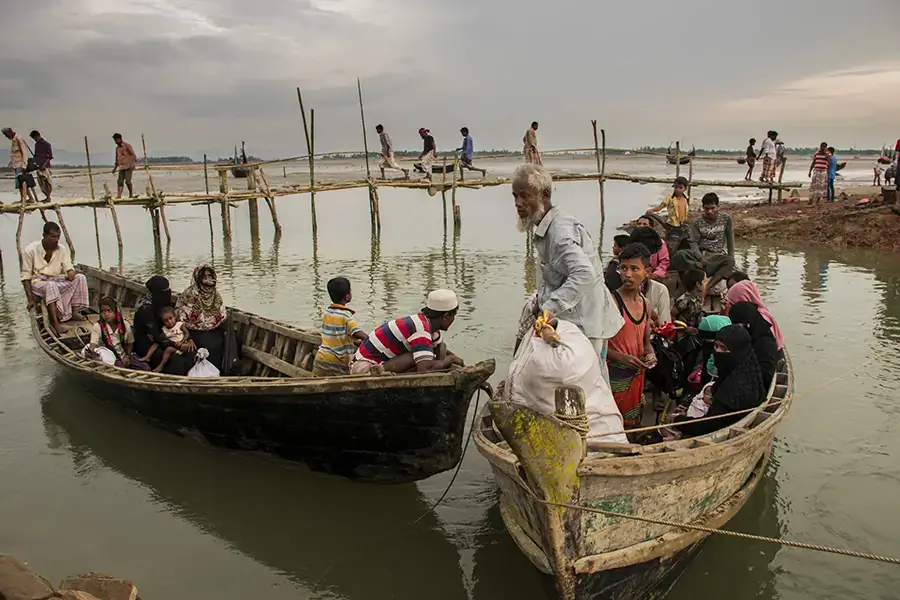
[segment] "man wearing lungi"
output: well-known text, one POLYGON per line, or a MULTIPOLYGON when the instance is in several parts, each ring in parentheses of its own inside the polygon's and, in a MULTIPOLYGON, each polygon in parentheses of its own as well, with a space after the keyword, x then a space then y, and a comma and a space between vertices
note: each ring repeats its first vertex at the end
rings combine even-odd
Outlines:
POLYGON ((46 222, 43 228, 43 238, 28 245, 23 252, 21 278, 27 299, 27 307, 29 311, 36 306, 36 297, 42 298, 47 306, 52 328, 57 334, 61 333, 60 323, 72 320, 82 320, 82 316, 76 313, 89 307, 89 296, 86 277, 74 270, 69 249, 59 241, 61 233, 59 225, 54 222, 46 222))

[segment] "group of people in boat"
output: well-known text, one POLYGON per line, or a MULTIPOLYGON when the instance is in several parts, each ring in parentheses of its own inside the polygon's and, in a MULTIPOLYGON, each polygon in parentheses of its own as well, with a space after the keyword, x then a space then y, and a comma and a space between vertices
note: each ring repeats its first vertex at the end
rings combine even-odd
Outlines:
MULTIPOLYGON (((223 375, 230 374, 237 360, 237 349, 234 329, 220 293, 216 290, 217 278, 212 265, 202 264, 194 269, 190 285, 175 300, 166 277, 155 275, 146 282, 146 294, 137 302, 132 321, 126 319, 116 299, 109 297, 98 298, 99 319, 90 326, 90 340, 87 349, 91 356, 98 357, 97 349, 104 348, 113 354, 115 365, 126 368, 155 371, 175 375, 187 375, 195 363, 198 349, 204 348, 207 359, 223 375)), ((60 226, 52 221, 44 224, 42 239, 29 244, 23 252, 21 276, 29 310, 36 310, 41 302, 45 306, 50 328, 58 335, 65 334, 68 322, 86 321, 86 313, 91 307, 87 280, 83 274, 77 273, 72 263, 70 250, 60 241, 60 226)))
POLYGON ((543 167, 527 163, 515 172, 512 188, 520 231, 532 230, 539 265, 537 292, 527 301, 520 322, 516 347, 526 335, 539 335, 534 326, 539 314, 571 322, 589 339, 626 429, 637 427, 655 411, 657 420, 676 423, 665 435, 698 435, 730 425, 744 415, 729 415, 762 404, 785 353, 780 327, 765 305, 756 286, 745 274, 735 271, 733 226, 730 216, 719 211, 719 198, 714 192, 703 196, 701 216, 691 216, 684 178, 677 178, 672 195, 639 219, 629 235, 615 236, 612 261, 602 270, 591 237, 581 223, 552 202, 552 177, 543 167), (646 390, 669 396, 669 402, 646 405, 646 390), (664 239, 655 228, 656 221, 668 229, 664 239), (666 208, 668 217, 664 223, 654 213, 666 208), (727 415, 723 418, 693 422, 697 417, 727 415))

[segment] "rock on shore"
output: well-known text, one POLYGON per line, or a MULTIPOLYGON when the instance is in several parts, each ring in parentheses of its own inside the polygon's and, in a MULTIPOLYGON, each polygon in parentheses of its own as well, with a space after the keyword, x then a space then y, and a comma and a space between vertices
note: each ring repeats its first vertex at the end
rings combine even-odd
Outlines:
POLYGON ((23 562, 10 555, 0 555, 0 600, 48 600, 57 598, 63 600, 137 600, 137 589, 133 582, 97 573, 87 573, 66 578, 57 589, 23 562))

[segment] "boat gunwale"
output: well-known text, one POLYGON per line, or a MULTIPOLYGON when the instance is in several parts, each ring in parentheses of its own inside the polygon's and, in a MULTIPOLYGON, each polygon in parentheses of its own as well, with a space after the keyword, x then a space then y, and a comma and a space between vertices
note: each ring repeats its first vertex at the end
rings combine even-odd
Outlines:
MULTIPOLYGON (((67 346, 45 327, 42 316, 31 311, 30 316, 32 332, 40 348, 59 364, 80 374, 135 389, 176 394, 217 394, 229 392, 239 395, 271 395, 283 394, 300 395, 381 389, 441 388, 452 387, 460 389, 481 384, 491 376, 496 368, 494 358, 456 369, 435 372, 372 376, 367 375, 288 377, 230 376, 211 378, 196 378, 128 369, 85 358, 67 346)), ((278 334, 304 341, 313 335, 319 340, 319 333, 298 328, 244 311, 227 307, 234 321, 254 324, 278 334)), ((79 268, 88 276, 143 293, 144 287, 124 277, 88 266, 79 264, 79 268)))
MULTIPOLYGON (((748 438, 764 435, 777 426, 789 410, 793 397, 793 366, 787 351, 785 350, 785 371, 777 373, 788 375, 784 398, 775 400, 781 402, 772 413, 765 410, 771 406, 777 387, 777 379, 773 383, 766 401, 737 422, 705 435, 687 438, 673 442, 661 442, 640 447, 655 450, 649 453, 640 452, 632 455, 621 456, 608 453, 587 454, 578 467, 579 476, 631 477, 679 471, 697 466, 690 464, 678 464, 661 469, 641 468, 663 460, 671 464, 673 459, 692 457, 700 464, 708 464, 742 451, 744 444, 756 442, 748 438), (764 411, 768 416, 763 422, 750 427, 764 411), (715 455, 712 460, 703 460, 704 454, 715 455), (722 454, 724 449, 733 450, 727 454, 722 454)), ((506 463, 514 469, 518 459, 510 449, 502 447, 487 437, 482 430, 488 418, 493 423, 490 413, 490 403, 486 403, 472 438, 480 453, 490 462, 492 458, 506 463)))

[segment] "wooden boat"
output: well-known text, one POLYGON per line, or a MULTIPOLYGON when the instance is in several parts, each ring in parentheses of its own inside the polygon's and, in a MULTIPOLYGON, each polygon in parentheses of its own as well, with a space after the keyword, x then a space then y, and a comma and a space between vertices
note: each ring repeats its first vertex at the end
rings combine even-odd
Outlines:
POLYGON ((836 171, 840 171, 846 167, 847 163, 848 162, 838 162, 836 166, 836 171))
MULTIPOLYGON (((237 165, 243 164, 247 164, 248 160, 245 151, 245 142, 242 140, 240 159, 238 155, 237 148, 235 145, 233 162, 237 165)), ((230 169, 232 175, 236 178, 244 178, 248 177, 250 170, 248 167, 235 166, 230 169)))
POLYGON ((676 156, 676 154, 669 152, 666 156, 667 163, 673 165, 677 163, 681 165, 689 164, 695 155, 695 150, 691 150, 689 153, 676 156))
MULTIPOLYGON (((47 327, 44 314, 32 318, 32 329, 40 348, 79 380, 81 384, 99 398, 134 412, 160 427, 184 435, 199 437, 212 444, 234 449, 260 451, 307 464, 311 469, 363 481, 389 483, 416 481, 452 468, 460 461, 466 416, 471 398, 495 370, 493 359, 448 372, 376 376, 314 377, 310 370, 321 337, 318 331, 301 329, 235 309, 229 309, 241 347, 241 356, 251 364, 248 375, 202 379, 128 370, 81 357, 80 350, 87 341, 86 331, 73 330, 57 338, 47 327)), ((94 309, 102 296, 115 297, 126 314, 146 291, 142 284, 81 264, 78 268, 86 276, 94 309)))
MULTIPOLYGON (((453 163, 449 163, 445 165, 434 163, 431 168, 431 172, 435 174, 452 173, 454 169, 453 163)), ((423 165, 420 161, 413 164, 414 170, 419 173, 426 173, 423 165)))
POLYGON ((552 577, 561 600, 625 600, 662 597, 709 534, 543 503, 549 502, 665 521, 721 528, 742 508, 761 479, 772 448, 776 428, 790 408, 794 377, 789 358, 773 383, 767 402, 733 425, 704 436, 644 446, 590 442, 568 423, 584 413, 584 395, 578 388, 560 388, 556 394, 556 416, 543 416, 521 405, 497 401, 487 405, 473 438, 477 448, 490 464, 501 491, 500 509, 506 528, 522 552, 540 572, 552 577))

